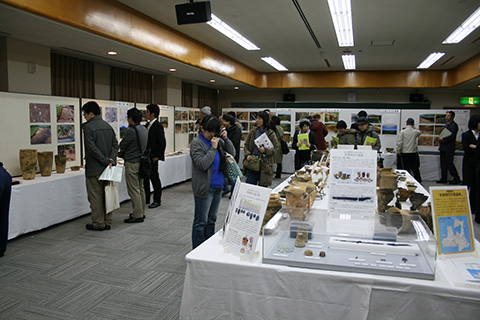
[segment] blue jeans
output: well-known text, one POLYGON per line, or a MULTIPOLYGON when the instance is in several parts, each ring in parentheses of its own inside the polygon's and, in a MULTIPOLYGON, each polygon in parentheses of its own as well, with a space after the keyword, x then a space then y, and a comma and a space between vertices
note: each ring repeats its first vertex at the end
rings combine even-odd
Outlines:
POLYGON ((256 171, 252 171, 248 169, 247 170, 247 174, 246 183, 250 184, 257 185, 259 181, 260 180, 261 170, 257 172, 256 171))
POLYGON ((194 249, 210 237, 215 233, 215 225, 217 217, 217 214, 221 198, 222 188, 214 188, 210 187, 207 198, 201 198, 194 196, 195 206, 194 211, 194 218, 192 230, 192 244, 194 249))

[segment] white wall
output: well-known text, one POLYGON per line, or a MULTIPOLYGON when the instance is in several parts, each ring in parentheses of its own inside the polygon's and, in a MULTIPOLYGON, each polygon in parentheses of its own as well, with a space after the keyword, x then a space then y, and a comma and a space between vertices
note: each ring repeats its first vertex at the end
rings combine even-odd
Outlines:
POLYGON ((6 41, 8 78, 8 91, 12 92, 44 94, 51 94, 50 48, 41 46, 26 42, 20 41, 15 39, 7 38, 6 41), (29 72, 29 64, 34 65, 34 72, 29 72))

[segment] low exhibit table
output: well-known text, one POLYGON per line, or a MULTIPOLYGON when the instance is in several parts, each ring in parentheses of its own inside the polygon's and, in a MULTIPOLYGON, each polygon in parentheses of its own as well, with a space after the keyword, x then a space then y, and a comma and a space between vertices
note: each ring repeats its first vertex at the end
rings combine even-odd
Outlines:
MULTIPOLYGON (((262 243, 260 239, 257 246, 258 255, 251 262, 243 260, 236 256, 225 251, 222 244, 222 232, 220 231, 186 256, 187 264, 180 315, 180 319, 352 319, 474 319, 480 314, 480 284, 464 282, 459 275, 450 257, 441 257, 437 258, 434 280, 429 280, 342 271, 303 268, 262 262, 262 243)), ((328 208, 327 197, 314 203, 313 208, 322 209, 328 208)), ((286 185, 285 181, 272 191, 277 193, 286 185)), ((418 186, 419 192, 426 193, 425 188, 418 186)), ((478 258, 478 251, 474 255, 478 258)), ((480 245, 476 240, 475 245, 480 245)))
MULTIPOLYGON (((74 172, 69 169, 62 175, 52 171, 52 176, 44 177, 37 175, 34 180, 24 180, 20 177, 13 178, 20 181, 19 185, 12 186, 12 190, 9 217, 9 228, 8 239, 12 239, 22 234, 43 229, 58 223, 70 220, 90 212, 90 207, 87 198, 84 168, 74 172)), ((164 162, 159 163, 159 172, 163 187, 171 185, 191 179, 191 160, 189 154, 180 154, 182 155, 167 156, 164 162)), ((124 201, 129 199, 126 187, 125 178, 119 185, 119 200, 124 201)))

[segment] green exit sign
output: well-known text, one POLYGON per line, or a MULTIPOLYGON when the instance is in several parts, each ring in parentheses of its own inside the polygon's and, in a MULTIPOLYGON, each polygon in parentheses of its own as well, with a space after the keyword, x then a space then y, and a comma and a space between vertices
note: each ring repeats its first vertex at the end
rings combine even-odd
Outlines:
POLYGON ((461 97, 460 99, 460 103, 463 104, 469 104, 471 105, 476 104, 480 104, 480 97, 461 97))

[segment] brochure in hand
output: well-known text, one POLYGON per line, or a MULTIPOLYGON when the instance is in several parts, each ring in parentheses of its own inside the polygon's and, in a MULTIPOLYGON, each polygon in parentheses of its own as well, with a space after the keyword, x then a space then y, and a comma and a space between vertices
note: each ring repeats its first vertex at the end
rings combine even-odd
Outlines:
POLYGON ((265 132, 253 141, 255 142, 255 143, 258 148, 259 148, 262 146, 265 148, 274 148, 273 144, 269 139, 266 133, 265 132))
POLYGON ((301 144, 298 149, 301 150, 308 150, 311 148, 306 145, 309 144, 309 134, 298 134, 298 142, 301 143, 301 144))

